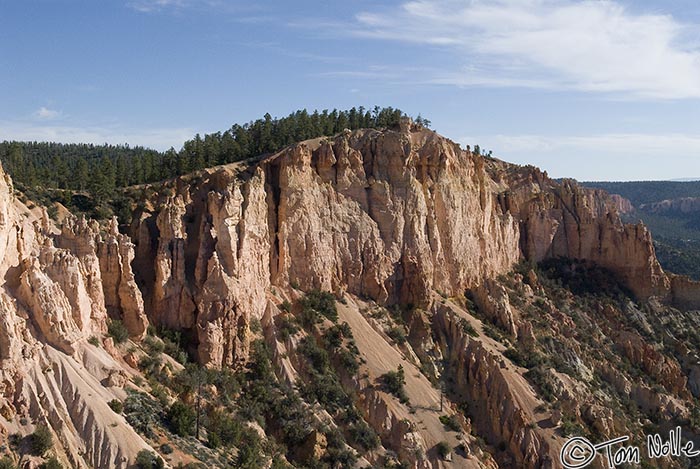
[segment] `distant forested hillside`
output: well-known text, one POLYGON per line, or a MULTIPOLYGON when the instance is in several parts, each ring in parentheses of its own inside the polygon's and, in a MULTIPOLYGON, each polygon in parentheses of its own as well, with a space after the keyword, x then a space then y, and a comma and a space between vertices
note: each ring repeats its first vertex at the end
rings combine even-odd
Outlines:
MULTIPOLYGON (((196 137, 187 141, 179 151, 173 148, 164 152, 125 145, 70 144, 8 141, 0 143, 0 159, 6 171, 11 175, 16 186, 34 200, 44 203, 58 201, 74 210, 89 212, 91 216, 99 218, 128 209, 116 189, 140 184, 156 182, 215 165, 226 164, 277 151, 292 143, 322 136, 330 136, 347 129, 395 127, 405 115, 400 109, 375 107, 371 110, 360 107, 348 110, 316 111, 299 110, 283 118, 274 118, 269 114, 258 120, 243 124, 235 124, 228 130, 196 137)), ((431 123, 418 115, 416 122, 425 126, 431 123)))
POLYGON ((612 194, 618 194, 628 199, 637 207, 642 204, 646 204, 685 197, 700 197, 700 181, 643 181, 621 182, 599 182, 589 181, 580 183, 587 187, 603 189, 612 194))

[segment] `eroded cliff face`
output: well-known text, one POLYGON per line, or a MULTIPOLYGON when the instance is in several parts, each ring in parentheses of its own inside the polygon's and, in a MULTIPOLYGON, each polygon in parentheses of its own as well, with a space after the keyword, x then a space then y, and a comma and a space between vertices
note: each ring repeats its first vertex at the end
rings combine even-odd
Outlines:
POLYGON ((591 261, 615 272, 635 295, 645 299, 655 295, 670 299, 670 280, 663 271, 655 256, 651 235, 643 224, 631 225, 622 223, 615 205, 604 191, 584 189, 573 181, 567 180, 557 183, 535 168, 530 167, 508 180, 507 189, 502 198, 504 208, 516 214, 521 223, 521 243, 523 256, 536 262, 558 256, 591 261))
POLYGON ((447 375, 453 377, 454 383, 453 391, 461 401, 467 403, 474 418, 472 423, 480 434, 485 435, 491 442, 501 442, 511 451, 513 467, 537 467, 550 468, 557 467, 558 455, 562 442, 552 430, 537 424, 538 419, 548 419, 547 413, 539 410, 543 403, 537 396, 525 379, 506 363, 497 342, 483 337, 477 340, 469 336, 462 326, 462 321, 474 320, 460 308, 452 304, 436 304, 433 321, 439 347, 448 364, 447 375))
POLYGON ((244 168, 235 165, 207 170, 194 177, 181 178, 170 184, 132 226, 132 237, 138 245, 137 276, 155 324, 192 331, 199 341, 197 346, 201 361, 217 366, 235 363, 246 357, 246 330, 252 318, 261 319, 266 307, 266 293, 272 286, 347 292, 386 304, 412 304, 425 306, 434 290, 454 296, 510 270, 522 258, 536 261, 561 256, 589 260, 615 271, 638 297, 672 297, 671 282, 656 260, 649 233, 643 225, 623 225, 613 202, 603 192, 584 189, 571 181, 557 183, 535 168, 513 166, 472 153, 431 131, 406 124, 398 131, 349 131, 331 139, 318 139, 301 143, 244 168))
MULTIPOLYGON (((45 211, 29 209, 15 198, 10 180, 2 173, 0 177, 0 275, 4 280, 0 294, 0 424, 7 433, 25 433, 41 423, 47 425, 59 443, 57 452, 61 460, 73 467, 126 467, 139 450, 150 447, 129 427, 111 428, 113 413, 107 405, 108 398, 121 397, 124 392, 120 387, 100 383, 123 366, 88 342, 91 337, 101 337, 106 330, 108 304, 116 317, 131 316, 147 324, 143 308, 139 306, 140 293, 134 281, 129 261, 133 253, 127 240, 122 238, 121 253, 127 261, 103 270, 98 252, 105 242, 96 223, 71 218, 61 231, 48 219, 45 211), (113 305, 109 292, 102 289, 111 283, 123 287, 125 301, 113 305)), ((145 328, 132 330, 134 335, 143 334, 145 328)), ((106 240, 119 235, 111 233, 106 240)))
MULTIPOLYGON (((352 329, 377 339, 358 343, 367 363, 367 379, 347 379, 361 400, 359 406, 386 446, 417 467, 434 468, 444 464, 435 449, 441 438, 450 439, 440 424, 423 427, 420 419, 373 383, 380 375, 400 363, 417 374, 410 379, 411 399, 432 407, 439 395, 427 379, 445 373, 454 379, 453 393, 474 407, 472 427, 494 445, 503 445, 507 454, 498 454, 498 463, 529 467, 550 467, 562 441, 557 433, 537 423, 546 418, 558 425, 561 409, 535 410, 544 404, 518 368, 505 363, 505 349, 478 327, 475 339, 458 320, 476 321, 461 303, 444 304, 438 297, 462 298, 468 290, 483 319, 500 327, 510 343, 537 348, 535 321, 510 302, 512 294, 545 306, 554 335, 575 329, 575 317, 557 309, 532 272, 509 287, 498 279, 522 260, 536 262, 561 256, 589 261, 612 271, 641 301, 652 297, 690 307, 700 305, 698 284, 665 274, 656 260, 649 233, 643 225, 625 225, 619 219, 616 204, 602 192, 584 189, 571 181, 554 182, 536 168, 511 165, 467 151, 430 130, 405 122, 399 130, 345 132, 334 137, 303 142, 258 160, 217 167, 151 187, 126 235, 119 232, 116 222, 102 223, 70 217, 60 228, 38 209, 32 211, 15 199, 9 178, 0 174, 0 352, 0 426, 21 433, 42 422, 67 435, 62 441, 62 458, 76 466, 126 466, 139 450, 150 446, 127 425, 108 428, 114 416, 104 409, 109 396, 123 397, 122 385, 138 363, 136 352, 123 353, 108 342, 98 352, 87 340, 104 336, 110 319, 122 320, 135 344, 145 337, 149 324, 182 332, 198 361, 207 367, 240 367, 248 358, 256 322, 264 319, 266 341, 280 346, 272 326, 281 301, 315 288, 353 299, 353 308, 342 313, 352 329), (363 300, 383 307, 397 305, 416 312, 406 324, 410 345, 397 346, 359 311, 363 300), (441 359, 451 368, 440 372, 441 359)), ((667 398, 653 398, 651 386, 609 377, 615 389, 632 389, 648 409, 671 417, 688 415, 685 401, 699 386, 685 372, 698 364, 665 356, 636 333, 607 333, 623 354, 665 385, 667 398)), ((565 356, 584 382, 591 382, 594 370, 604 377, 614 373, 601 365, 585 364, 573 350, 565 356)), ((587 398, 564 409, 579 418, 592 420, 605 413, 601 402, 587 398)), ((470 439, 464 459, 470 467, 494 467, 470 439)), ((565 374, 547 371, 555 389, 575 400, 574 386, 565 374)), ((296 375, 294 356, 278 360, 281 375, 292 385, 296 375)), ((606 417, 601 433, 612 432, 614 419, 606 417)))

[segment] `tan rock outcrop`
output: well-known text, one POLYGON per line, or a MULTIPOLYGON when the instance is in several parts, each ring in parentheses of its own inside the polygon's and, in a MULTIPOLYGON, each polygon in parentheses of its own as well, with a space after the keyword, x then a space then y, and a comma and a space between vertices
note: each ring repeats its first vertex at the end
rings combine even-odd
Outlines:
POLYGON ((515 467, 536 467, 553 468, 558 460, 559 441, 552 434, 534 424, 534 410, 541 404, 523 377, 507 369, 501 356, 482 341, 472 339, 464 330, 456 319, 463 314, 448 305, 437 304, 435 308, 434 324, 436 329, 438 343, 450 367, 450 374, 455 380, 455 389, 468 404, 473 417, 472 424, 480 434, 485 434, 491 441, 504 442, 515 459, 515 467))
MULTIPOLYGON (((428 312, 411 318, 411 341, 418 345, 405 356, 449 360, 458 390, 474 405, 474 427, 493 441, 505 445, 518 467, 550 467, 561 441, 552 431, 533 425, 538 400, 532 387, 503 358, 498 344, 472 339, 450 315, 460 315, 434 303, 435 292, 457 298, 472 288, 478 307, 523 344, 533 347, 538 343, 532 325, 523 324, 517 308, 510 304, 507 289, 492 280, 523 259, 535 262, 559 256, 588 260, 614 271, 640 299, 656 296, 691 307, 700 304, 699 284, 665 274, 656 259, 650 236, 644 225, 623 225, 615 201, 602 192, 584 189, 572 181, 555 182, 535 168, 514 166, 470 152, 431 131, 405 123, 398 131, 362 130, 299 143, 256 162, 219 167, 164 183, 131 224, 131 239, 119 233, 115 220, 106 227, 82 218, 67 217, 60 230, 46 215, 30 211, 13 197, 10 180, 0 171, 0 368, 0 413, 46 417, 53 429, 65 435, 61 441, 72 463, 82 458, 99 467, 125 467, 138 450, 149 447, 127 425, 106 426, 117 419, 104 403, 120 392, 132 370, 124 371, 123 350, 104 344, 108 351, 85 344, 88 338, 105 334, 108 317, 123 319, 133 339, 143 338, 149 323, 188 332, 200 362, 211 367, 238 366, 248 358, 252 323, 265 317, 268 324, 274 323, 273 288, 289 297, 293 287, 302 290, 318 288, 387 305, 411 304, 428 312), (93 392, 104 399, 94 402, 86 397, 93 392)), ((357 383, 367 417, 385 442, 418 467, 440 467, 444 462, 428 454, 446 433, 438 420, 421 427, 406 407, 376 387, 357 383)), ((620 350, 665 384, 672 395, 656 396, 651 388, 618 377, 615 386, 633 395, 644 406, 670 416, 687 417, 685 382, 679 363, 662 358, 635 338, 618 335, 620 350)), ((416 369, 406 377, 415 399, 428 402, 417 414, 426 416, 439 394, 414 365, 376 333, 382 347, 358 340, 363 352, 375 354, 368 368, 375 378, 400 363, 416 369)), ((555 331, 578 328, 575 322, 546 299, 541 301, 555 331)), ((521 288, 528 302, 543 290, 533 271, 521 288)), ((355 311, 346 313, 352 328, 371 334, 371 326, 355 311)), ((586 416, 605 420, 599 432, 611 432, 607 414, 591 406, 586 416)), ((128 354, 126 362, 135 367, 138 355, 128 354)), ((292 369, 295 361, 287 358, 284 369, 292 369)), ((573 349, 567 361, 580 359, 573 349)), ((470 456, 473 468, 484 465, 470 456)))
MULTIPOLYGON (((94 221, 88 221, 83 217, 79 218, 71 217, 63 224, 60 234, 52 238, 55 246, 68 252, 80 262, 76 265, 82 275, 85 292, 90 301, 91 319, 95 331, 106 331, 106 322, 107 316, 104 301, 104 295, 99 260, 97 256, 96 237, 99 231, 99 225, 94 221)), ((61 275, 57 274, 55 278, 60 279, 61 275)))
POLYGON ((516 325, 519 321, 511 307, 508 295, 506 289, 497 282, 492 279, 486 279, 483 284, 471 290, 475 304, 480 312, 493 321, 506 331, 514 338, 518 338, 518 329, 516 325))
POLYGON ((529 259, 536 261, 560 256, 591 261, 611 270, 639 297, 646 298, 653 296, 669 297, 670 282, 656 259, 650 233, 643 224, 626 225, 621 222, 616 209, 603 191, 584 189, 573 181, 565 180, 560 184, 548 179, 546 175, 533 168, 529 176, 522 175, 509 183, 510 194, 508 209, 518 214, 521 221, 523 254, 529 259))
POLYGON ((661 214, 671 212, 679 212, 684 214, 693 213, 700 211, 700 198, 696 197, 681 197, 683 198, 671 199, 640 205, 640 209, 646 212, 657 214, 661 214))
POLYGON ((57 442, 56 450, 71 467, 128 467, 140 449, 151 449, 128 425, 113 425, 112 418, 121 419, 106 404, 116 395, 103 386, 102 382, 119 387, 125 378, 119 364, 113 361, 105 352, 86 343, 87 338, 103 334, 106 330, 106 313, 102 280, 96 250, 99 227, 93 222, 69 217, 60 231, 43 211, 30 211, 12 195, 11 183, 0 168, 0 276, 3 280, 0 290, 0 415, 9 422, 25 421, 44 422, 52 428, 57 442))
POLYGON ((131 264, 134 258, 134 246, 126 236, 118 232, 117 222, 114 218, 109 225, 109 229, 103 240, 99 240, 97 252, 99 260, 106 309, 109 314, 122 320, 130 335, 136 339, 141 339, 145 336, 148 325, 148 319, 145 313, 142 295, 137 285, 132 271, 131 264))
POLYGON ((617 210, 621 214, 628 214, 634 212, 635 209, 634 206, 630 200, 618 194, 610 194, 610 199, 612 203, 617 210))
POLYGON ((157 240, 158 246, 155 258, 155 277, 152 289, 152 313, 154 322, 158 325, 162 325, 176 329, 188 329, 194 326, 194 311, 195 307, 189 287, 185 277, 185 245, 187 237, 183 220, 185 213, 185 203, 180 196, 166 200, 156 220, 159 236, 157 240))
POLYGON ((639 334, 635 332, 623 331, 616 336, 615 341, 618 347, 630 362, 640 367, 650 376, 660 383, 671 393, 688 398, 687 379, 683 374, 679 362, 664 355, 645 342, 639 334))
POLYGON ((33 322, 42 335, 43 340, 68 354, 74 353, 76 343, 85 337, 79 325, 73 316, 73 310, 69 301, 61 287, 43 272, 37 259, 28 259, 23 263, 24 271, 21 277, 21 283, 17 293, 22 301, 27 305, 33 322))

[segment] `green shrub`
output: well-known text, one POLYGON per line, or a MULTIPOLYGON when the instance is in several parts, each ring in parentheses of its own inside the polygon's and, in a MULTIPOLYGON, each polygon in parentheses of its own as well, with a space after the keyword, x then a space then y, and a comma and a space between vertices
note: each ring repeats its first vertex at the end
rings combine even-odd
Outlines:
POLYGON ((227 446, 235 445, 239 442, 244 427, 240 421, 221 411, 215 410, 210 413, 207 427, 209 443, 211 447, 217 447, 222 445, 227 446))
POLYGON ((375 449, 379 446, 380 441, 376 433, 364 420, 361 420, 350 426, 348 431, 349 433, 350 443, 353 447, 367 451, 375 449))
POLYGON ((546 363, 546 358, 541 354, 535 351, 528 351, 522 352, 515 348, 511 347, 504 352, 504 356, 513 362, 515 365, 526 368, 531 369, 546 363))
POLYGON ((443 415, 439 417, 440 422, 446 427, 451 430, 457 432, 461 431, 461 427, 455 415, 447 416, 448 415, 443 415))
POLYGON ((324 333, 323 340, 325 347, 332 350, 341 347, 343 344, 344 335, 341 327, 336 325, 336 326, 331 327, 324 333))
POLYGON ((483 330, 486 335, 491 338, 499 342, 504 343, 506 342, 504 335, 498 328, 488 323, 483 322, 483 330))
POLYGON ((450 453, 451 449, 448 443, 444 441, 441 441, 436 445, 436 449, 437 453, 441 459, 445 460, 450 453))
POLYGON ((359 364, 356 355, 352 352, 348 350, 343 348, 338 350, 335 354, 338 358, 339 366, 343 369, 350 374, 356 373, 359 369, 359 364))
POLYGON ((128 339, 129 335, 128 331, 121 320, 115 320, 110 320, 108 324, 108 335, 114 339, 115 343, 123 343, 128 339))
MULTIPOLYGON (((337 322, 338 318, 338 315, 334 296, 330 293, 315 289, 308 292, 300 301, 302 309, 302 315, 306 316, 306 320, 314 318, 312 325, 318 322, 318 314, 325 317, 333 322, 337 322), (312 314, 312 312, 317 313, 317 314, 312 314)), ((308 320, 306 325, 308 325, 308 320)))
POLYGON ((397 371, 390 371, 380 376, 380 379, 387 391, 399 399, 400 402, 405 404, 409 402, 409 399, 404 389, 405 381, 405 376, 403 368, 400 364, 397 371))
POLYGON ((189 406, 180 401, 175 401, 169 409, 167 416, 169 427, 174 433, 180 436, 188 436, 194 433, 196 417, 195 411, 189 406))
POLYGON ((393 327, 387 331, 387 335, 396 343, 400 346, 406 342, 406 335, 404 329, 401 327, 393 327))
POLYGON ((562 421, 560 428, 561 432, 564 437, 573 436, 582 436, 584 431, 583 427, 579 424, 574 421, 571 417, 565 417, 562 421))
POLYGON ((160 372, 162 367, 162 356, 152 356, 148 355, 143 357, 139 361, 139 367, 144 374, 150 377, 160 372))
POLYGON ((469 321, 463 318, 460 318, 460 324, 463 331, 464 332, 470 336, 474 337, 478 337, 479 334, 469 321))
POLYGON ((553 385, 550 382, 546 373, 540 365, 531 369, 523 375, 539 388, 541 396, 548 402, 554 402, 556 398, 553 385))
POLYGON ((123 411, 124 407, 123 402, 117 399, 114 399, 108 402, 109 407, 116 413, 120 415, 123 411))
POLYGON ((138 432, 150 438, 155 436, 153 429, 161 421, 162 409, 161 405, 155 400, 146 394, 137 392, 130 392, 127 398, 124 402, 124 414, 128 423, 138 432))
POLYGON ((303 394, 307 396, 312 396, 322 405, 332 413, 352 405, 352 401, 347 394, 338 379, 334 373, 312 373, 308 383, 303 386, 303 394))
POLYGON ((46 425, 38 425, 35 431, 30 436, 30 446, 32 455, 43 456, 53 445, 53 439, 50 431, 46 425))
POLYGON ((92 336, 88 339, 88 343, 96 347, 99 347, 100 345, 100 341, 97 337, 93 336, 92 336))
POLYGON ((256 431, 250 428, 245 428, 241 436, 241 442, 235 467, 243 469, 257 469, 262 467, 263 459, 261 454, 262 446, 262 440, 256 431))
POLYGON ((162 469, 166 466, 163 461, 159 456, 154 453, 144 449, 139 452, 136 459, 135 464, 138 469, 162 469))
POLYGON ((172 447, 168 444, 164 444, 160 446, 160 450, 162 454, 168 455, 173 453, 174 451, 172 447))
POLYGON ((15 469, 17 466, 13 460, 9 457, 5 456, 0 459, 0 469, 15 469))
POLYGON ((183 332, 162 327, 157 332, 163 343, 163 351, 184 366, 189 362, 189 357, 185 349, 185 345, 188 341, 187 337, 183 336, 183 332))
POLYGON ((147 335, 143 341, 144 348, 148 351, 148 353, 152 355, 156 355, 164 352, 165 348, 163 342, 154 336, 147 335))
POLYGON ((292 308, 292 304, 287 300, 285 300, 279 305, 279 309, 284 312, 289 313, 291 313, 292 308))
POLYGON ((295 335, 299 331, 299 327, 295 324, 292 318, 289 314, 284 314, 279 320, 279 324, 278 328, 280 336, 283 340, 287 340, 291 336, 295 335))

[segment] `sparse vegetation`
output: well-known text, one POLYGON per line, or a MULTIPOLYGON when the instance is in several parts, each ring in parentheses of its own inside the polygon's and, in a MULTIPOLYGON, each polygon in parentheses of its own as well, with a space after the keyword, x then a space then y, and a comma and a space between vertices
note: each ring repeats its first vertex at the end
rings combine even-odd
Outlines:
POLYGON ((472 337, 478 337, 478 333, 474 327, 472 326, 470 322, 463 318, 460 318, 460 325, 463 331, 467 334, 472 337))
POLYGON ((138 469, 163 469, 165 465, 162 459, 154 453, 147 450, 143 450, 138 453, 135 464, 138 469))
POLYGON ((573 436, 583 436, 585 435, 583 427, 570 417, 565 416, 561 424, 560 428, 561 432, 564 437, 573 436))
POLYGON ((331 293, 325 292, 318 290, 311 290, 300 300, 301 312, 301 323, 307 330, 320 321, 322 316, 336 323, 338 319, 337 309, 335 303, 335 299, 331 293))
POLYGON ((447 442, 443 441, 441 441, 436 445, 436 449, 437 453, 442 460, 443 458, 443 460, 447 458, 451 452, 451 448, 447 442))
POLYGON ((115 343, 123 343, 128 339, 129 335, 128 331, 121 320, 113 319, 108 322, 108 335, 113 338, 115 343))
POLYGON ((515 365, 526 368, 531 369, 547 362, 544 356, 535 350, 521 351, 513 347, 509 347, 504 353, 504 356, 512 361, 515 365))
POLYGON ((451 416, 443 415, 439 417, 440 422, 447 428, 452 431, 457 432, 461 431, 461 427, 455 415, 449 415, 451 416))
POLYGON ((403 367, 400 364, 397 371, 390 371, 382 375, 380 379, 386 390, 393 395, 398 398, 400 402, 405 404, 409 403, 409 399, 404 387, 405 383, 405 376, 403 367))
POLYGON ((145 436, 151 438, 155 436, 154 430, 162 420, 163 411, 160 403, 146 394, 134 391, 130 391, 124 403, 124 414, 129 424, 138 432, 145 436))
POLYGON ((124 407, 123 402, 117 399, 114 399, 108 402, 109 407, 116 413, 120 415, 123 411, 124 407))
POLYGON ((390 328, 387 332, 387 335, 398 345, 403 345, 407 340, 405 331, 403 327, 398 326, 390 328))
POLYGON ((291 336, 295 335, 299 330, 299 328, 295 322, 290 314, 284 314, 280 316, 279 320, 278 329, 279 335, 282 340, 287 340, 291 336))
POLYGON ((53 447, 53 438, 49 428, 45 425, 42 424, 37 426, 34 432, 30 436, 30 447, 32 455, 42 456, 53 447))
POLYGON ((168 425, 172 432, 180 436, 189 436, 193 434, 195 430, 196 415, 194 410, 189 406, 180 401, 177 401, 173 403, 168 411, 167 416, 168 425))
POLYGON ((360 420, 349 427, 350 444, 354 447, 366 451, 373 450, 379 446, 379 438, 374 430, 364 421, 360 420))

